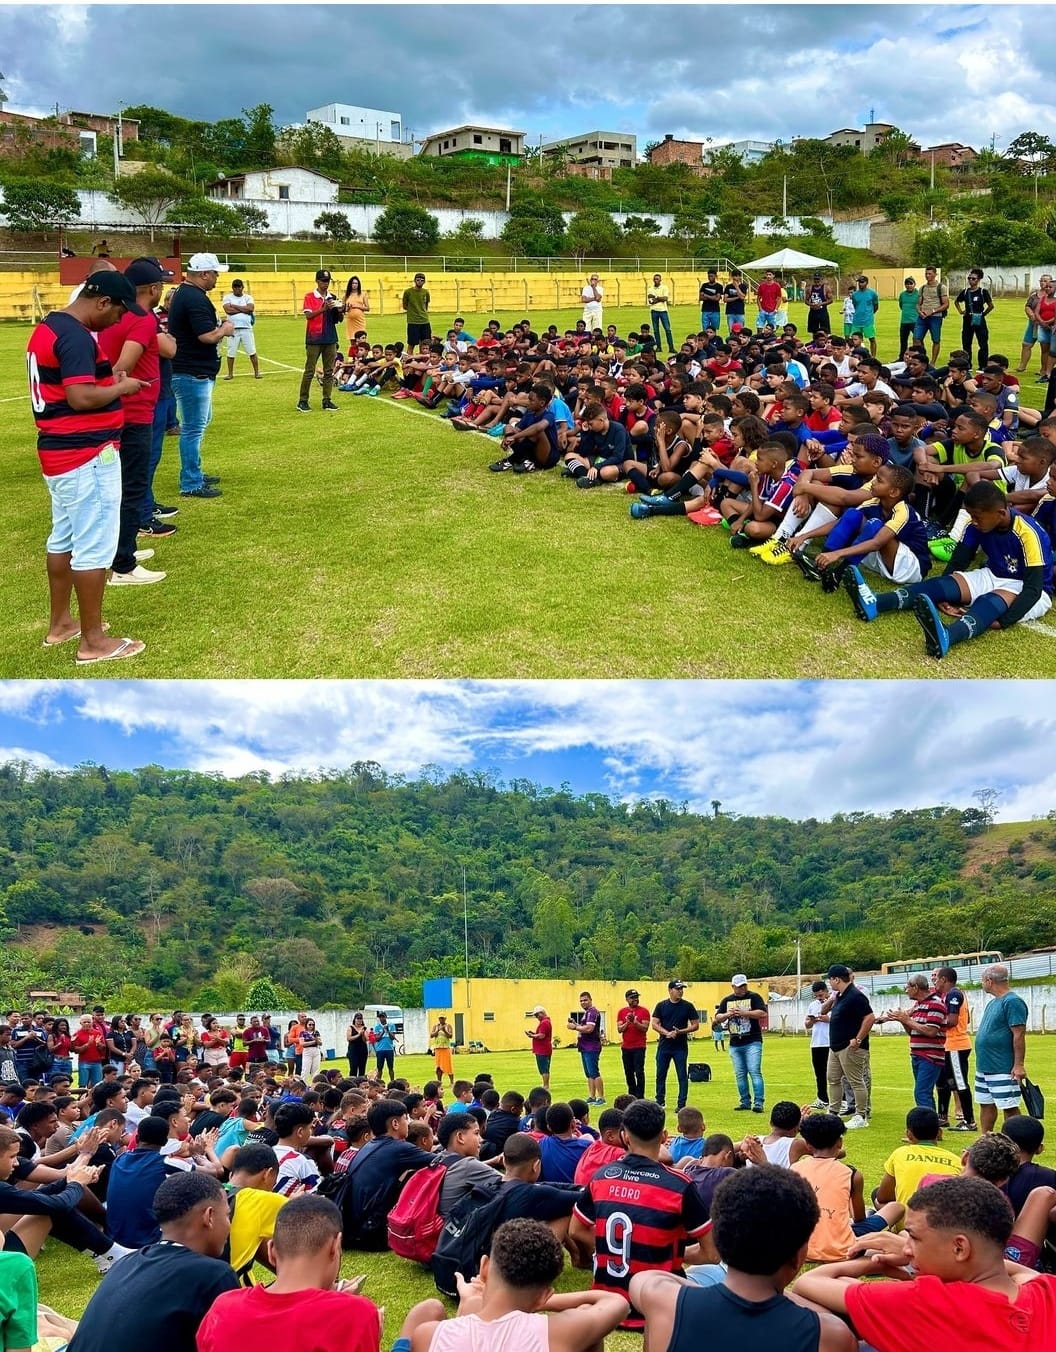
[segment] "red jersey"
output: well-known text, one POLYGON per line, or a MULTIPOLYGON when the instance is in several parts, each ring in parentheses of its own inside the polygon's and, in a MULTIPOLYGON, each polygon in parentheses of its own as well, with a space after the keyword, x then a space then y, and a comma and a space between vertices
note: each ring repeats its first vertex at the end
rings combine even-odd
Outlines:
POLYGON ((842 414, 835 408, 830 408, 827 414, 812 409, 804 419, 804 424, 810 431, 817 432, 829 431, 835 429, 842 420, 842 414))
MULTIPOLYGON (((710 1224, 706 1210, 687 1175, 642 1155, 629 1152, 623 1159, 602 1167, 591 1179, 572 1214, 582 1223, 595 1230, 595 1246, 593 1288, 627 1295, 631 1277, 641 1271, 668 1271, 681 1274, 683 1255, 688 1242, 708 1231, 710 1224)), ((621 1327, 640 1331, 645 1326, 641 1313, 632 1307, 621 1327)))
POLYGON ((552 1033, 552 1021, 546 1016, 539 1018, 537 1027, 531 1039, 531 1049, 534 1055, 545 1056, 551 1055, 553 1050, 552 1033))
POLYGON ((574 1183, 580 1186, 586 1186, 597 1171, 604 1166, 623 1158, 627 1152, 620 1146, 609 1145, 598 1139, 584 1151, 577 1164, 574 1175, 574 1183))
POLYGON ((38 431, 37 448, 43 474, 52 477, 71 472, 88 463, 108 445, 118 444, 125 417, 118 397, 99 409, 77 413, 66 401, 66 387, 76 384, 107 386, 115 384, 111 367, 98 347, 94 334, 72 315, 57 310, 34 328, 26 348, 31 402, 38 431))
POLYGON ((364 1297, 334 1290, 309 1289, 277 1294, 260 1285, 240 1290, 223 1292, 213 1303, 197 1331, 197 1352, 245 1352, 245 1348, 261 1346, 311 1348, 313 1352, 380 1352, 380 1317, 377 1307, 364 1297))
POLYGON ((622 1034, 622 1049, 639 1049, 645 1047, 647 1039, 646 1034, 650 1024, 650 1018, 648 1010, 640 1006, 634 1009, 626 1006, 619 1011, 617 1017, 617 1025, 627 1020, 629 1021, 622 1034))
POLYGON ((118 323, 100 332, 98 339, 99 350, 113 367, 117 362, 126 339, 143 347, 142 355, 130 374, 139 380, 152 382, 136 393, 122 398, 125 423, 133 425, 151 425, 159 393, 160 355, 157 342, 158 322, 153 312, 137 308, 126 312, 118 323))
POLYGON ((614 394, 610 401, 602 402, 611 421, 620 421, 622 412, 624 407, 624 401, 618 394, 614 394))
POLYGON ((920 1276, 911 1281, 872 1281, 850 1286, 846 1293, 847 1309, 857 1334, 880 1352, 903 1352, 907 1328, 927 1347, 948 1341, 954 1328, 959 1352, 1032 1352, 1056 1346, 1056 1276, 1039 1276, 1020 1286, 1014 1304, 999 1292, 991 1291, 970 1282, 943 1282, 933 1276, 920 1276))

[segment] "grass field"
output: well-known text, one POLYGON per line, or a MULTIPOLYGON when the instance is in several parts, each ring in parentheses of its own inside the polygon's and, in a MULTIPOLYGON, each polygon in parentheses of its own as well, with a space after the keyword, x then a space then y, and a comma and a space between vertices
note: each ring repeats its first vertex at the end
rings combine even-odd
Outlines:
MULTIPOLYGON (((136 661, 83 669, 95 677, 538 677, 1038 677, 1048 670, 1056 628, 1025 628, 962 646, 942 665, 925 657, 919 627, 910 615, 865 627, 853 617, 846 595, 823 596, 793 569, 773 569, 729 548, 726 533, 674 519, 630 520, 623 485, 581 494, 555 474, 521 477, 487 473, 497 445, 479 434, 457 435, 433 416, 404 403, 343 396, 339 413, 305 415, 295 412, 304 325, 296 319, 265 319, 255 329, 267 379, 254 383, 242 357, 234 383, 219 383, 204 452, 205 471, 222 475, 224 496, 214 502, 178 499, 176 439, 168 439, 156 482, 160 501, 182 503, 176 536, 156 542, 155 566, 170 575, 156 587, 107 591, 106 612, 115 632, 145 639, 148 651, 136 661)), ((26 325, 0 325, 0 472, 7 487, 0 506, 3 567, 0 571, 0 677, 68 677, 75 674, 72 648, 42 649, 47 613, 43 550, 49 524, 48 500, 37 466, 23 364, 26 325)), ((1022 318, 1019 301, 1000 302, 992 328, 994 349, 1018 357, 1022 318)), ((880 310, 880 356, 892 355, 897 314, 889 303, 880 310)), ((391 316, 372 325, 372 339, 401 337, 400 320, 391 316)), ((575 316, 569 312, 533 314, 539 324, 569 325, 575 316)), ((694 309, 674 312, 676 335, 698 323, 694 309)), ((643 316, 626 309, 605 314, 624 330, 643 316)), ((1023 398, 1036 404, 1041 387, 1027 382, 1023 398)))
MULTIPOLYGON (((848 1134, 847 1159, 864 1173, 869 1190, 879 1181, 884 1160, 902 1139, 906 1111, 913 1106, 907 1042, 903 1037, 873 1038, 873 1118, 871 1128, 848 1134)), ((409 1307, 436 1292, 428 1272, 390 1254, 347 1254, 342 1275, 367 1274, 366 1294, 386 1310, 383 1347, 390 1346, 409 1307)), ((714 1052, 709 1039, 695 1042, 690 1060, 708 1060, 715 1076, 710 1083, 691 1085, 690 1102, 704 1111, 708 1131, 725 1131, 737 1141, 748 1131, 764 1136, 769 1114, 761 1117, 732 1112, 737 1099, 728 1055, 714 1052)), ((88 1258, 52 1242, 38 1261, 40 1299, 70 1317, 78 1317, 99 1281, 88 1258)), ((768 1106, 787 1098, 801 1103, 814 1099, 814 1086, 806 1037, 766 1039, 763 1061, 768 1106)), ((483 1071, 491 1073, 497 1088, 529 1090, 535 1082, 531 1060, 527 1053, 505 1053, 458 1058, 455 1073, 468 1078, 483 1071)), ((1028 1038, 1027 1066, 1032 1078, 1046 1088, 1056 1082, 1056 1038, 1036 1036, 1028 1038)), ((555 1055, 551 1087, 556 1100, 585 1093, 576 1053, 562 1050, 555 1055)), ((396 1069, 418 1087, 433 1074, 431 1060, 422 1056, 401 1058, 396 1069)), ((608 1102, 623 1090, 618 1052, 610 1047, 602 1057, 608 1102)), ((589 1274, 566 1267, 558 1289, 577 1289, 589 1285, 589 1274)), ((633 1352, 642 1342, 632 1335, 614 1335, 607 1341, 611 1352, 633 1352)), ((945 1140, 950 1149, 961 1150, 975 1138, 950 1132, 945 1140)), ((652 1064, 647 1062, 647 1091, 654 1091, 652 1064)), ((675 1131, 674 1112, 668 1112, 668 1130, 675 1131)), ((668 1102, 674 1101, 673 1078, 669 1083, 668 1102)))

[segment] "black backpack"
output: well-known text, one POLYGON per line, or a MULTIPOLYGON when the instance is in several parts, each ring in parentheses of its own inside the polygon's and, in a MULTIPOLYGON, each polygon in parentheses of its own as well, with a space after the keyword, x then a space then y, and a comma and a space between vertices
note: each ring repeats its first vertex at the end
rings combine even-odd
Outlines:
POLYGON ((481 1257, 488 1252, 494 1232, 506 1217, 508 1192, 500 1187, 499 1191, 475 1189, 456 1206, 445 1222, 429 1265, 438 1291, 453 1299, 458 1299, 456 1272, 468 1280, 478 1275, 481 1257))
POLYGON ((343 1248, 382 1250, 387 1249, 387 1216, 392 1204, 392 1180, 382 1180, 372 1195, 354 1200, 352 1182, 359 1166, 376 1151, 381 1142, 371 1141, 358 1150, 343 1173, 332 1173, 321 1180, 316 1192, 332 1201, 341 1210, 343 1248))

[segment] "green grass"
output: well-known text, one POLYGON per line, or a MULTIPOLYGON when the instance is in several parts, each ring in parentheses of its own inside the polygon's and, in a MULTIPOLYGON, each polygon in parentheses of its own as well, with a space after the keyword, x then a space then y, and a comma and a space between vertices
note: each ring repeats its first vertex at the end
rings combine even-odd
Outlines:
MULTIPOLYGON (((214 420, 205 438, 204 468, 223 477, 223 499, 182 502, 177 536, 157 542, 154 563, 170 574, 158 587, 107 591, 106 612, 114 631, 147 640, 147 652, 133 662, 84 669, 96 678, 391 677, 1038 677, 1051 660, 1052 634, 1023 628, 962 646, 942 665, 925 657, 919 627, 910 615, 862 626, 842 593, 827 598, 790 568, 774 569, 730 548, 724 532, 673 519, 632 522, 623 485, 582 494, 553 473, 525 478, 487 473, 497 444, 477 434, 457 435, 444 424, 390 400, 342 397, 340 413, 301 415, 294 410, 303 351, 303 324, 294 319, 264 319, 255 330, 268 378, 254 383, 241 357, 236 381, 217 385, 214 420)), ((5 618, 0 677, 69 677, 75 673, 72 648, 42 649, 47 613, 43 550, 51 516, 38 470, 22 365, 27 326, 0 325, 0 407, 4 428, 0 466, 7 488, 0 506, 0 611, 5 618)), ((1021 307, 1012 301, 999 305, 993 347, 1018 357, 1021 307)), ((177 502, 178 448, 169 438, 155 485, 161 502, 177 502)), ((881 356, 893 351, 896 314, 890 304, 881 309, 881 356)), ((372 325, 372 338, 399 337, 400 319, 385 316, 372 325)), ((689 307, 674 312, 675 333, 687 332, 697 315, 689 307)), ((629 309, 606 314, 624 330, 643 316, 629 309)), ((538 323, 570 324, 573 313, 534 314, 538 323)), ((1028 402, 1042 388, 1024 384, 1028 402)))
MULTIPOLYGON (((848 1160, 864 1172, 868 1189, 879 1181, 884 1160, 900 1141, 912 1099, 907 1041, 900 1036, 873 1039, 873 1121, 869 1129, 848 1134, 848 1160)), ((430 1276, 415 1265, 387 1254, 346 1254, 342 1268, 343 1276, 367 1273, 366 1294, 386 1309, 384 1346, 391 1344, 408 1309, 418 1301, 436 1294, 430 1276)), ((727 1131, 736 1141, 749 1130, 764 1136, 768 1118, 732 1112, 736 1097, 728 1055, 714 1052, 709 1039, 695 1042, 690 1060, 708 1060, 715 1076, 710 1083, 691 1085, 690 1103, 704 1111, 708 1131, 727 1131)), ((88 1258, 52 1242, 38 1261, 40 1299, 70 1317, 78 1317, 99 1281, 88 1258)), ((766 1041, 763 1064, 769 1106, 784 1098, 803 1103, 815 1097, 807 1037, 770 1037, 766 1041)), ((536 1082, 528 1054, 513 1052, 457 1058, 456 1075, 468 1077, 487 1070, 499 1089, 518 1088, 525 1092, 536 1082)), ((1031 1077, 1046 1087, 1056 1080, 1056 1038, 1029 1037, 1027 1062, 1031 1077)), ((577 1056, 570 1050, 556 1053, 551 1086, 556 1099, 584 1094, 577 1056)), ((417 1087, 433 1075, 431 1061, 423 1056, 401 1057, 397 1070, 417 1087)), ((610 1048, 603 1054, 602 1065, 609 1102, 623 1089, 617 1049, 610 1048)), ((581 1289, 589 1284, 589 1274, 566 1267, 559 1290, 581 1289)), ((613 1335, 607 1342, 610 1352, 634 1352, 642 1343, 631 1335, 613 1335)), ((949 1132, 945 1144, 958 1151, 975 1138, 949 1132)), ((647 1090, 654 1090, 652 1061, 647 1062, 647 1090)), ((668 1112, 668 1130, 675 1132, 674 1112, 668 1112)))

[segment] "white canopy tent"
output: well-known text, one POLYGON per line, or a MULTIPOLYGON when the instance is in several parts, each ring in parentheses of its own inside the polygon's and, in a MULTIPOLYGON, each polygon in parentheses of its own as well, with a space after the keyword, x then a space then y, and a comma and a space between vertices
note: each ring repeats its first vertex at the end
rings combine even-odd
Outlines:
POLYGON ((833 261, 814 256, 786 247, 771 254, 740 265, 744 270, 781 270, 788 271, 822 267, 838 270, 839 265, 833 261))

